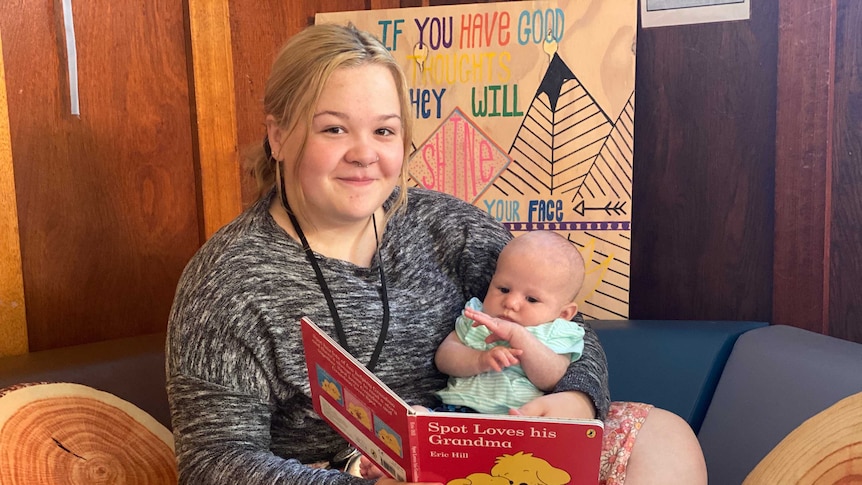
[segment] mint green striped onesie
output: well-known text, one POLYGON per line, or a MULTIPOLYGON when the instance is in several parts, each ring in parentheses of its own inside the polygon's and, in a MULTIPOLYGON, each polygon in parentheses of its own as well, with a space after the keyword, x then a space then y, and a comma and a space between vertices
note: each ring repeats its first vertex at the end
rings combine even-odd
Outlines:
MULTIPOLYGON (((468 377, 449 377, 446 388, 435 393, 445 404, 467 406, 481 413, 496 414, 507 414, 509 409, 518 408, 545 393, 533 385, 519 364, 504 368, 501 372, 491 371, 468 377)), ((584 347, 584 329, 577 323, 560 318, 551 322, 525 328, 541 342, 558 354, 569 354, 573 362, 580 358, 584 347)), ((484 351, 499 345, 509 346, 507 342, 486 343, 485 339, 490 335, 490 331, 484 326, 473 327, 473 321, 462 314, 456 320, 455 331, 462 343, 476 350, 484 351)), ((481 312, 483 307, 481 301, 474 297, 464 306, 481 312)))

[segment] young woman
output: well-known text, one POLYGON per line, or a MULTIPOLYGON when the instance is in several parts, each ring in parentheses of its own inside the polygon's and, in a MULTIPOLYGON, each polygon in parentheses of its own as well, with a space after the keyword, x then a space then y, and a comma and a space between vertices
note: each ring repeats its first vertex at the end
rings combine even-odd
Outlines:
MULTIPOLYGON (((512 235, 479 209, 445 194, 406 187, 406 160, 412 136, 409 97, 404 75, 387 49, 370 35, 351 27, 313 25, 290 40, 277 57, 265 92, 267 138, 258 151, 255 169, 262 192, 260 200, 211 238, 190 261, 179 283, 169 323, 167 369, 168 387, 181 483, 220 484, 361 484, 376 483, 321 466, 335 461, 347 444, 314 414, 310 399, 298 321, 308 315, 409 403, 433 406, 433 391, 445 386, 446 378, 433 364, 435 351, 470 296, 485 296, 498 254, 512 235)), ((523 414, 564 416, 588 414, 607 419, 608 457, 603 464, 608 483, 636 483, 705 483, 705 470, 696 439, 681 418, 641 405, 609 405, 606 360, 596 337, 587 325, 582 358, 572 364, 554 391, 521 407, 523 414)), ((378 485, 398 483, 380 477, 378 485)))

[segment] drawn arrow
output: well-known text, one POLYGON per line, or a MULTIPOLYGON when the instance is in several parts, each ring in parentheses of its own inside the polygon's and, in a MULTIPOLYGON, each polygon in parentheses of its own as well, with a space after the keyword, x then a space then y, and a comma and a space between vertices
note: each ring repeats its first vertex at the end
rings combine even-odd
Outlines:
POLYGON ((609 215, 625 215, 626 213, 624 208, 626 203, 625 201, 618 201, 614 203, 610 201, 603 207, 586 207, 584 202, 582 199, 574 208, 575 212, 581 216, 585 216, 586 211, 594 211, 599 210, 604 211, 609 215))

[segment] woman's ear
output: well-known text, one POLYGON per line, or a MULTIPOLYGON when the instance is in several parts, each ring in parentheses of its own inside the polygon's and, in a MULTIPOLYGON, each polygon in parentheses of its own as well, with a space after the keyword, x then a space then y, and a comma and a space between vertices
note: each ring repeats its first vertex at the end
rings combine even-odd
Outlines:
POLYGON ((578 310, 578 306, 576 302, 572 302, 568 304, 561 310, 560 317, 566 320, 572 320, 575 315, 576 315, 578 310))
POLYGON ((272 157, 278 161, 282 161, 283 157, 281 154, 282 143, 284 132, 273 115, 266 115, 265 122, 267 129, 267 134, 272 153, 272 157))

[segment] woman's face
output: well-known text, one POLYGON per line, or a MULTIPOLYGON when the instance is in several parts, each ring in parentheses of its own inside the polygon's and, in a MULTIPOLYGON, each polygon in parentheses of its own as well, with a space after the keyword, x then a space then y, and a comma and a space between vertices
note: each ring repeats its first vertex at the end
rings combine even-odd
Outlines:
POLYGON ((307 134, 303 127, 290 134, 281 148, 286 161, 286 183, 291 183, 290 174, 294 173, 294 163, 299 163, 298 181, 306 202, 304 215, 316 225, 342 225, 365 220, 382 205, 398 183, 404 156, 401 110, 395 82, 391 73, 385 66, 371 64, 335 70, 324 86, 314 112, 311 127, 307 134), (298 148, 303 137, 307 137, 305 150, 302 159, 296 162, 289 152, 298 148))

